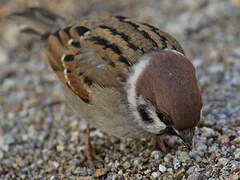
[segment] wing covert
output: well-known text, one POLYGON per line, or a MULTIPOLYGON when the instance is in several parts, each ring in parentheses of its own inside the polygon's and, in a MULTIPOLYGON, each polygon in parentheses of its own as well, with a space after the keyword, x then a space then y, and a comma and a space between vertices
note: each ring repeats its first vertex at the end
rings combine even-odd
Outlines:
POLYGON ((115 87, 119 91, 123 90, 123 83, 125 83, 132 66, 137 62, 142 55, 161 49, 174 49, 184 54, 183 49, 175 39, 166 33, 155 27, 150 25, 119 16, 104 16, 100 18, 86 20, 82 22, 62 29, 49 36, 46 48, 49 63, 61 81, 66 85, 85 102, 91 104, 91 95, 93 86, 108 87, 115 87))

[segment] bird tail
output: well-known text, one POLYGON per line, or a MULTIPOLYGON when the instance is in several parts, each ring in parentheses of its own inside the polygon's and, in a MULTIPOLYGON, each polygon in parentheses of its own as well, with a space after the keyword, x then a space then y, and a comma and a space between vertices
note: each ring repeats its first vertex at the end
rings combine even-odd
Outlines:
POLYGON ((25 25, 24 29, 22 29, 22 32, 27 33, 41 37, 42 39, 46 39, 43 37, 48 37, 49 34, 53 32, 62 27, 67 25, 67 21, 62 17, 48 10, 42 8, 36 7, 30 7, 32 8, 28 8, 21 12, 17 12, 9 15, 8 18, 13 20, 17 23, 25 25))

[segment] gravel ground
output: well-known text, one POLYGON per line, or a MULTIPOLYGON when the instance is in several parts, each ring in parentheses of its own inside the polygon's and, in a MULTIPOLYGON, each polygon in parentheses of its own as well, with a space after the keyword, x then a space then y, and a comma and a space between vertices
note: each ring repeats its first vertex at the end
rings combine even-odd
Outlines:
MULTIPOLYGON (((0 0, 0 85, 0 179, 80 179, 84 180, 97 179, 183 179, 191 180, 210 179, 226 179, 235 180, 240 179, 240 30, 240 0, 149 0, 103 1, 71 0, 63 2, 63 0, 41 1, 20 0, 8 1, 0 0), (19 33, 19 28, 14 24, 2 18, 7 13, 18 10, 31 5, 45 7, 60 12, 67 17, 75 16, 81 18, 98 14, 104 11, 120 15, 128 16, 160 27, 177 38, 183 46, 189 58, 192 59, 197 71, 199 82, 203 96, 204 107, 202 112, 204 119, 199 125, 194 140, 196 146, 189 152, 185 151, 180 144, 176 149, 169 148, 167 154, 157 151, 151 151, 151 145, 148 139, 120 141, 103 133, 96 129, 92 128, 92 135, 98 154, 105 160, 105 167, 102 163, 96 162, 97 172, 93 172, 86 166, 80 166, 80 161, 83 156, 85 132, 85 123, 77 118, 65 104, 58 80, 44 61, 43 53, 40 49, 40 42, 28 36, 19 33)), ((178 142, 177 138, 171 137, 168 142, 172 145, 178 142)))

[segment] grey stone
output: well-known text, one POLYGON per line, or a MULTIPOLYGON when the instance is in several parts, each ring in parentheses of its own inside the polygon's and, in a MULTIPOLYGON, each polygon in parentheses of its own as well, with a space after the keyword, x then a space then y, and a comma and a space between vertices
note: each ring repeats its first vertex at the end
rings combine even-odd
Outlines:
POLYGON ((161 174, 158 170, 157 172, 153 172, 152 175, 151 175, 153 179, 159 178, 161 174))

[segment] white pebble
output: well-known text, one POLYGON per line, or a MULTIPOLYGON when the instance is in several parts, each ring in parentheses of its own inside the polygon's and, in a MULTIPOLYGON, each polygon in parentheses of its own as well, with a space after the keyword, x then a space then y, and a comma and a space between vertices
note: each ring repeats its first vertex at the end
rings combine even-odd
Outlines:
POLYGON ((202 135, 202 136, 206 137, 210 137, 215 135, 215 133, 213 129, 207 127, 203 127, 202 129, 201 127, 202 135))
POLYGON ((235 160, 240 160, 240 148, 237 148, 234 153, 235 160))
POLYGON ((173 161, 174 169, 177 170, 180 166, 181 168, 181 165, 178 159, 174 158, 173 161))
POLYGON ((56 147, 58 152, 63 152, 64 150, 64 146, 61 144, 60 144, 56 147))
POLYGON ((163 173, 166 172, 167 168, 164 166, 160 164, 159 167, 159 171, 163 173))
POLYGON ((151 171, 152 170, 148 169, 144 172, 145 175, 146 173, 146 175, 150 173, 151 171))
POLYGON ((55 176, 51 176, 50 179, 50 180, 54 180, 55 178, 55 176))
POLYGON ((119 170, 118 173, 118 175, 122 176, 123 175, 123 171, 121 170, 119 170))
POLYGON ((57 169, 59 167, 59 163, 55 161, 52 162, 53 167, 57 169))

